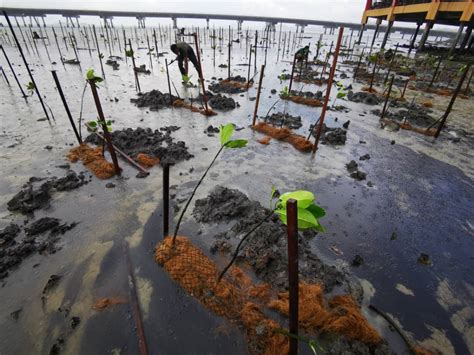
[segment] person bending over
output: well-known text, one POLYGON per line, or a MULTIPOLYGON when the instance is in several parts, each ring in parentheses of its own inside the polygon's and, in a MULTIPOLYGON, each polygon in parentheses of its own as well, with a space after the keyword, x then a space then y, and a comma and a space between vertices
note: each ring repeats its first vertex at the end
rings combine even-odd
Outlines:
POLYGON ((196 56, 192 47, 186 43, 182 42, 178 42, 180 43, 172 44, 170 48, 173 53, 177 55, 176 59, 178 62, 179 69, 182 75, 182 79, 185 84, 187 84, 189 80, 187 64, 185 67, 184 63, 186 59, 192 62, 200 78, 202 77, 201 68, 196 56))

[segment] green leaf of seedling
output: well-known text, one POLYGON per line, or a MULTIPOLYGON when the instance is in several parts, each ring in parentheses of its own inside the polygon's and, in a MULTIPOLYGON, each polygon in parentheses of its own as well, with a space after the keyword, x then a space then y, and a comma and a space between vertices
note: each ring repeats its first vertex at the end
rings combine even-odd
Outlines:
POLYGON ((104 57, 103 53, 100 53, 99 56, 100 59, 103 59, 104 57))
POLYGON ((247 145, 248 141, 243 139, 237 139, 235 140, 227 141, 227 143, 225 143, 225 148, 235 149, 244 147, 247 145))
MULTIPOLYGON (((298 229, 304 229, 317 228, 319 224, 315 217, 307 210, 302 208, 298 208, 297 211, 297 219, 298 217, 297 226, 298 229)), ((282 207, 274 211, 279 215, 282 222, 287 226, 287 214, 286 207, 282 207)))
POLYGON ((233 134, 234 130, 234 125, 231 123, 229 123, 224 126, 222 124, 220 127, 220 141, 221 145, 226 145, 227 141, 228 143, 233 134))
POLYGON ((34 90, 35 88, 35 86, 33 82, 29 82, 26 87, 27 87, 27 90, 34 90))
POLYGON ((316 341, 314 340, 310 340, 308 343, 309 348, 310 348, 314 355, 317 355, 316 345, 316 341))
POLYGON ((92 128, 96 128, 97 126, 97 122, 95 121, 89 121, 88 120, 87 125, 92 128))
POLYGON ((326 215, 326 211, 322 208, 321 207, 314 204, 310 204, 306 209, 307 210, 317 219, 324 217, 326 215))
POLYGON ((129 49, 131 50, 125 50, 125 55, 128 57, 133 57, 134 52, 133 49, 129 49))
POLYGON ((283 208, 286 208, 286 204, 289 199, 293 199, 297 200, 298 208, 299 209, 305 209, 312 204, 312 203, 315 199, 315 197, 313 193, 309 191, 301 190, 297 190, 299 191, 287 192, 280 196, 280 200, 283 208))
POLYGON ((112 132, 113 130, 114 129, 110 126, 107 126, 107 130, 108 132, 112 132))
POLYGON ((86 74, 86 79, 91 80, 93 80, 95 76, 94 71, 93 69, 89 69, 86 74))
POLYGON ((337 94, 337 99, 341 99, 347 96, 347 93, 342 91, 339 91, 337 94))
POLYGON ((111 126, 112 125, 112 121, 111 120, 107 120, 106 123, 107 126, 111 126))

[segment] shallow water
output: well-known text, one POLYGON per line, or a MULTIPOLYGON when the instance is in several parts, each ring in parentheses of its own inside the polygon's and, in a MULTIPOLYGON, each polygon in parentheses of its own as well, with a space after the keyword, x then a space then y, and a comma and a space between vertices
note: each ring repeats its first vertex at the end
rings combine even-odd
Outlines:
MULTIPOLYGON (((447 354, 473 352, 474 280, 472 271, 474 176, 472 137, 455 144, 447 139, 449 129, 462 128, 472 132, 472 123, 466 115, 473 110, 473 100, 458 100, 448 122, 450 126, 437 141, 408 131, 390 132, 379 128, 378 118, 369 113, 374 107, 344 101, 339 102, 352 110, 348 113, 328 111, 326 123, 333 128, 351 119, 346 145, 338 148, 321 145, 316 157, 298 152, 289 145, 272 140, 267 147, 255 142, 262 136, 248 129, 255 102, 247 99, 256 95, 257 84, 243 95, 231 95, 242 105, 238 109, 209 118, 181 109, 166 109, 155 112, 137 108, 128 101, 136 96, 131 62, 121 62, 118 72, 104 64, 106 79, 100 86, 99 94, 106 117, 115 120, 112 128, 182 126, 171 136, 184 141, 195 158, 172 167, 170 180, 179 197, 188 194, 218 148, 218 137, 210 138, 204 132, 207 126, 233 122, 245 129, 235 135, 251 140, 247 149, 224 151, 195 197, 204 197, 217 184, 238 188, 266 206, 272 184, 281 190, 309 189, 328 213, 322 222, 328 231, 311 241, 315 252, 327 261, 348 269, 363 281, 368 291, 365 303, 371 303, 393 316, 414 339, 436 347, 447 354), (357 161, 375 187, 350 179, 344 165, 352 159, 357 161), (416 263, 420 253, 428 253, 434 263, 429 267, 416 263), (366 261, 359 269, 349 266, 356 253, 366 261), (371 160, 359 162, 359 156, 370 153, 371 160), (330 247, 335 247, 342 253, 337 256, 330 247)), ((36 212, 35 217, 52 216, 80 224, 61 238, 62 249, 54 255, 29 257, 2 282, 0 311, 0 353, 45 353, 64 332, 64 351, 71 353, 136 353, 138 344, 130 305, 117 305, 100 313, 90 308, 101 297, 128 298, 127 269, 122 246, 125 239, 129 244, 149 353, 241 353, 246 351, 244 339, 238 329, 210 313, 177 287, 153 261, 153 247, 161 238, 161 168, 153 168, 148 179, 135 179, 136 171, 121 160, 124 179, 114 179, 115 189, 104 189, 106 182, 95 179, 77 190, 54 195, 50 208, 36 212), (40 294, 51 273, 63 276, 58 287, 50 293, 43 307, 40 294), (81 316, 81 325, 71 332, 68 319, 57 308, 70 308, 69 316, 81 316), (18 321, 8 315, 22 307, 18 321)), ((62 176, 65 170, 58 168, 75 139, 50 73, 55 68, 74 117, 79 115, 85 72, 90 66, 100 75, 97 53, 79 50, 81 66, 50 64, 42 43, 37 43, 41 56, 26 53, 38 86, 57 122, 36 121, 44 115, 36 97, 30 97, 26 105, 11 77, 11 87, 0 85, 1 153, 0 228, 14 221, 20 224, 27 218, 8 212, 6 203, 30 176, 62 176)), ((277 61, 275 46, 268 51, 259 114, 263 117, 278 98, 270 93, 271 89, 281 90, 288 82, 280 83, 278 76, 284 69, 291 70, 289 55, 277 61)), ((139 75, 142 92, 157 89, 167 92, 164 57, 154 58, 152 75, 139 75)), ((188 213, 182 231, 204 249, 208 248, 219 227, 197 226, 188 213), (196 233, 198 227, 204 231, 199 237, 196 233)), ((226 78, 228 69, 216 66, 227 61, 227 47, 217 54, 214 67, 210 43, 203 45, 204 77, 226 78)), ((286 110, 303 118, 303 127, 296 132, 306 135, 309 127, 319 117, 320 109, 279 101, 274 112, 286 110)), ((16 49, 6 45, 6 50, 22 84, 26 85, 29 79, 16 49)), ((181 97, 197 97, 198 89, 182 88, 178 68, 172 65, 170 75, 181 97)), ((86 122, 98 116, 91 95, 87 89, 83 113, 86 122)), ((245 42, 233 46, 232 64, 246 63, 245 42)), ((133 40, 138 64, 150 64, 146 49, 139 49, 133 40)), ((441 114, 449 99, 434 96, 436 114, 441 114)), ((397 335, 386 334, 396 352, 404 353, 397 335)), ((366 311, 375 326, 386 333, 385 321, 366 311)), ((294 83, 294 90, 322 90, 318 86, 294 83)), ((232 65, 232 75, 246 75, 248 67, 232 65)), ((52 41, 48 48, 52 60, 61 63, 52 41)), ((258 49, 257 70, 264 60, 264 52, 258 49)), ((399 33, 391 36, 391 43, 402 42, 399 33)), ((74 171, 86 170, 79 164, 71 164, 74 171)), ((66 59, 75 57, 70 47, 66 59)), ((325 35, 326 44, 335 38, 325 35)), ((343 84, 351 84, 351 79, 342 79, 343 84)), ((197 76, 191 66, 192 81, 197 76)), ((112 54, 121 55, 116 46, 112 54)), ((319 34, 305 33, 317 39, 319 34)), ((105 57, 109 54, 101 42, 105 57)))

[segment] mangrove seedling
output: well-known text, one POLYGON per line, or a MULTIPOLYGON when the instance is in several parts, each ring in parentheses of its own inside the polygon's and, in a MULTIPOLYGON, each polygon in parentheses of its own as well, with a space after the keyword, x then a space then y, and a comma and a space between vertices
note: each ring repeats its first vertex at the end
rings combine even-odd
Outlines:
POLYGON ((291 95, 290 94, 288 86, 285 86, 280 92, 280 96, 283 98, 287 98, 291 95))
POLYGON ((245 147, 249 141, 242 139, 231 139, 233 135, 235 128, 234 123, 229 123, 224 126, 222 124, 220 127, 220 147, 213 159, 198 182, 193 190, 182 211, 180 215, 174 231, 173 238, 173 243, 174 245, 177 236, 182 219, 194 196, 198 188, 217 159, 218 157, 224 149, 236 149, 245 147))
POLYGON ((325 232, 324 227, 319 223, 319 219, 325 216, 326 214, 325 210, 314 203, 315 197, 311 191, 299 190, 285 193, 280 195, 278 191, 272 186, 270 201, 270 213, 267 215, 248 232, 243 236, 238 244, 231 260, 218 277, 218 283, 236 260, 241 247, 247 238, 274 214, 278 214, 283 224, 287 225, 287 218, 286 205, 288 200, 293 199, 297 201, 297 227, 299 230, 314 229, 320 232, 325 232), (272 209, 272 204, 275 199, 277 200, 273 208, 272 209))
POLYGON ((336 82, 335 84, 338 89, 336 97, 332 105, 333 108, 335 104, 337 99, 344 99, 347 95, 347 91, 343 84, 340 82, 336 82))
POLYGON ((126 57, 133 57, 134 52, 133 49, 128 49, 130 50, 125 50, 125 53, 126 57))
POLYGON ((26 88, 28 91, 31 97, 33 95, 35 88, 35 86, 33 82, 29 82, 26 86, 26 88))
MULTIPOLYGON (((101 122, 98 118, 97 120, 93 121, 86 122, 87 129, 92 132, 96 132, 99 126, 100 124, 101 126, 101 122)), ((111 120, 107 120, 106 123, 106 125, 108 132, 112 132, 112 122, 111 120)))

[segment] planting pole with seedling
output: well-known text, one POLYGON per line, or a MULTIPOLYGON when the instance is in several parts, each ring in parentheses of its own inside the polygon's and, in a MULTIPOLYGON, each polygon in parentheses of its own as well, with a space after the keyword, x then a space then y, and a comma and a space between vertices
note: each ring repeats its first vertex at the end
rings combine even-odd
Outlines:
POLYGON ((464 93, 466 96, 469 92, 470 87, 470 83, 471 83, 474 72, 474 70, 471 70, 471 74, 468 80, 465 88, 464 93))
POLYGON ((384 86, 388 80, 390 73, 391 73, 393 64, 395 60, 398 49, 399 43, 397 43, 396 46, 395 50, 393 54, 393 56, 389 64, 389 67, 384 80, 384 86))
POLYGON ((195 43, 197 58, 199 65, 199 72, 200 78, 203 94, 203 99, 205 106, 206 112, 208 112, 209 111, 208 104, 207 96, 205 88, 205 84, 203 75, 203 71, 201 61, 201 57, 198 42, 198 38, 196 33, 193 33, 193 35, 195 43))
POLYGON ((393 84, 394 82, 395 76, 392 74, 385 100, 383 108, 381 113, 380 120, 382 120, 383 119, 386 112, 388 103, 392 89, 393 84))
POLYGON ((76 44, 74 39, 72 35, 68 32, 69 37, 71 44, 72 47, 75 54, 75 56, 80 68, 81 68, 81 67, 78 55, 76 48, 76 44))
POLYGON ((146 31, 146 35, 148 51, 149 56, 150 64, 151 69, 153 70, 152 55, 150 45, 148 32, 149 31, 145 30, 146 31))
POLYGON ((19 30, 24 43, 26 48, 28 52, 29 53, 30 53, 29 48, 27 44, 22 30, 21 31, 21 26, 20 26, 16 17, 15 15, 14 18, 17 26, 19 30))
POLYGON ((405 83, 404 87, 402 91, 401 97, 399 98, 404 99, 404 97, 406 90, 407 89, 410 78, 408 78, 405 83))
POLYGON ((165 163, 164 165, 163 163, 163 238, 164 238, 168 235, 169 231, 169 164, 165 163))
POLYGON ((155 29, 153 29, 153 33, 155 48, 155 52, 157 59, 158 64, 159 62, 159 58, 158 45, 157 40, 156 33, 155 29))
MULTIPOLYGON (((299 298, 298 291, 299 284, 298 269, 298 229, 297 225, 298 221, 297 210, 297 201, 293 199, 289 199, 286 206, 287 216, 287 231, 288 239, 287 243, 288 247, 288 268, 289 290, 289 332, 297 337, 298 335, 298 302, 299 298)), ((289 355, 296 355, 298 352, 298 339, 290 336, 289 343, 289 355)))
MULTIPOLYGON (((0 47, 3 53, 11 71, 18 86, 22 94, 22 96, 26 101, 28 96, 25 93, 18 79, 10 61, 4 49, 3 45, 0 44, 0 47)), ((6 79, 8 84, 10 85, 10 84, 5 74, 5 79, 6 79)))
POLYGON ((443 58, 444 57, 440 56, 436 67, 434 72, 432 78, 428 87, 431 88, 434 83, 435 80, 437 75, 442 62, 443 58))
POLYGON ((255 126, 258 108, 260 98, 261 90, 264 74, 265 65, 263 64, 261 67, 261 71, 260 76, 259 83, 257 91, 257 95, 256 100, 253 117, 252 126, 255 126))
POLYGON ((55 40, 58 50, 58 51, 60 55, 60 60, 64 67, 64 62, 62 53, 60 48, 59 43, 57 39, 57 35, 54 29, 54 27, 52 27, 53 33, 55 40))
POLYGON ((256 30, 255 33, 255 42, 254 47, 255 51, 254 56, 254 70, 256 73, 257 65, 257 54, 258 38, 258 30, 256 30))
POLYGON ((446 120, 450 113, 457 97, 461 89, 468 72, 472 64, 468 64, 466 68, 464 70, 460 80, 454 92, 450 102, 446 110, 446 111, 441 119, 441 121, 434 136, 437 139, 441 131, 445 124, 446 120))
POLYGON ((121 175, 121 171, 118 162, 116 154, 108 129, 105 119, 104 113, 103 112, 98 94, 96 85, 94 80, 87 79, 90 85, 94 100, 97 109, 99 120, 103 130, 105 139, 107 143, 110 154, 112 158, 113 163, 116 174, 119 176, 121 175))
POLYGON ((371 79, 369 88, 369 92, 372 92, 374 80, 376 71, 377 65, 379 58, 379 53, 377 53, 375 59, 372 75, 371 74, 371 79))
MULTIPOLYGON (((316 136, 315 143, 312 150, 314 154, 318 147, 318 143, 320 138, 324 122, 325 115, 327 110, 328 103, 330 98, 330 94, 336 69, 342 38, 344 31, 344 27, 340 27, 336 47, 333 58, 333 64, 332 64, 328 80, 325 99, 324 102, 319 120, 319 124, 316 136)), ((312 130, 314 130, 314 126, 312 130)))
POLYGON ((289 88, 288 92, 291 97, 291 92, 293 80, 294 73, 295 69, 296 61, 296 55, 295 53, 293 61, 291 74, 290 77, 290 81, 289 88))
POLYGON ((135 79, 136 88, 140 94, 141 90, 138 76, 137 69, 135 63, 134 54, 131 43, 131 39, 130 38, 128 39, 129 49, 131 54, 133 70, 135 79))
POLYGON ((363 48, 358 61, 356 68, 354 72, 353 81, 355 82, 358 72, 362 59, 364 54, 365 48, 363 48))
POLYGON ((44 112, 48 121, 49 122, 50 122, 50 118, 38 88, 36 84, 28 64, 24 55, 22 49, 12 25, 6 11, 3 11, 3 14, 6 19, 13 36, 14 39, 26 68, 32 83, 33 83, 35 91, 38 97, 44 112))
POLYGON ((102 75, 105 81, 105 79, 106 79, 103 65, 102 60, 102 56, 103 56, 100 50, 99 44, 95 27, 95 25, 93 25, 93 32, 95 41, 98 54, 98 57, 100 62, 102 75))
POLYGON ((252 50, 252 44, 250 44, 249 62, 248 66, 247 83, 247 90, 249 89, 250 81, 250 74, 251 66, 252 50))
POLYGON ((55 70, 52 70, 51 72, 57 88, 62 101, 69 120, 71 125, 79 144, 82 144, 82 140, 79 134, 77 129, 70 111, 59 81, 55 70))
POLYGON ((169 92, 170 98, 172 94, 171 91, 171 87, 169 74, 168 63, 166 58, 165 61, 166 71, 167 77, 167 81, 169 92))

